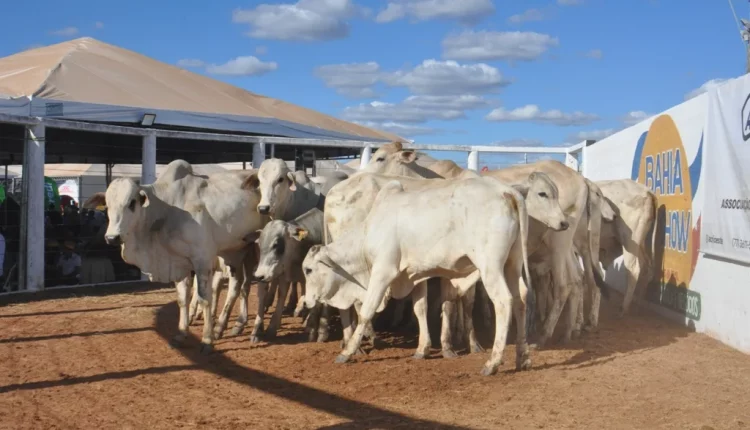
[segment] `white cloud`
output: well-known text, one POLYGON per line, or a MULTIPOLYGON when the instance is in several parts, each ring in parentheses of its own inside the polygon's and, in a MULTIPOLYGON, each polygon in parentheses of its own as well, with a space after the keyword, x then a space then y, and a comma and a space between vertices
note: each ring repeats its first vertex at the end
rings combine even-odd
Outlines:
POLYGON ((349 32, 349 25, 347 20, 359 14, 364 14, 363 10, 355 5, 349 0, 300 0, 293 4, 261 4, 253 9, 238 9, 233 12, 232 21, 236 23, 248 24, 250 28, 248 35, 255 38, 294 41, 321 41, 345 38, 349 32))
POLYGON ((557 4, 561 6, 571 6, 582 5, 584 2, 584 0, 557 0, 557 4))
POLYGON ((599 49, 592 49, 584 54, 586 57, 594 59, 601 59, 603 56, 603 52, 599 49))
POLYGON ((631 111, 624 115, 621 119, 623 123, 629 126, 636 124, 652 116, 652 114, 647 113, 643 111, 631 111))
POLYGON ((57 36, 67 37, 76 35, 79 31, 77 27, 66 27, 58 30, 52 31, 51 30, 50 34, 57 36))
POLYGON ((729 79, 718 78, 709 80, 704 83, 699 87, 691 91, 684 96, 684 99, 687 100, 691 99, 714 88, 715 88, 728 81, 729 79))
POLYGON ((437 95, 460 94, 481 94, 496 91, 502 87, 507 85, 511 82, 505 79, 497 68, 482 63, 467 65, 463 65, 453 61, 441 61, 430 59, 425 61, 411 70, 393 72, 384 77, 385 83, 391 86, 400 87, 407 87, 413 94, 430 94, 437 95))
POLYGON ((621 130, 616 128, 610 128, 604 129, 582 131, 574 134, 569 137, 568 140, 578 142, 585 140, 601 140, 614 134, 621 130))
POLYGON ((490 121, 500 122, 523 121, 561 126, 586 125, 600 119, 597 115, 578 111, 567 113, 557 110, 542 111, 537 105, 532 104, 517 108, 509 111, 503 108, 497 108, 490 112, 485 118, 490 121))
POLYGON ((433 120, 452 120, 461 119, 466 117, 465 111, 491 106, 491 102, 481 97, 473 95, 462 95, 458 96, 411 96, 400 103, 390 103, 375 101, 345 108, 342 114, 343 119, 356 121, 414 123, 421 123, 433 120))
POLYGON ((423 21, 439 19, 444 20, 454 20, 468 24, 476 23, 495 12, 495 8, 491 0, 392 0, 387 5, 374 19, 379 23, 387 23, 410 16, 414 21, 423 21))
POLYGON ((221 65, 210 64, 206 66, 206 71, 211 74, 237 76, 258 76, 276 70, 279 66, 274 62, 264 62, 253 56, 240 56, 221 65))
POLYGON ((404 137, 411 137, 421 135, 427 135, 441 133, 440 129, 409 124, 404 124, 390 121, 386 122, 358 121, 352 121, 363 126, 388 132, 404 137))
POLYGON ((104 27, 104 23, 100 21, 97 21, 95 24, 95 28, 98 29, 103 29, 104 27))
POLYGON ((545 15, 541 10, 537 9, 528 9, 522 13, 513 15, 508 18, 508 22, 514 24, 519 24, 524 22, 541 21, 545 19, 545 15))
POLYGON ((201 67, 205 66, 205 62, 201 60, 197 59, 181 59, 177 61, 177 65, 181 67, 188 68, 192 68, 201 67))
POLYGON ((455 60, 482 61, 505 60, 519 60, 528 61, 535 60, 549 49, 559 45, 558 39, 545 34, 533 32, 518 32, 466 31, 462 33, 447 36, 442 42, 443 58, 455 60))
POLYGON ((318 66, 314 72, 316 76, 323 80, 326 86, 333 88, 341 94, 354 98, 372 98, 376 96, 375 92, 372 87, 382 79, 383 75, 377 62, 369 62, 367 63, 352 63, 318 66))
POLYGON ((259 55, 265 55, 268 51, 267 47, 265 46, 257 46, 255 50, 255 53, 259 55))

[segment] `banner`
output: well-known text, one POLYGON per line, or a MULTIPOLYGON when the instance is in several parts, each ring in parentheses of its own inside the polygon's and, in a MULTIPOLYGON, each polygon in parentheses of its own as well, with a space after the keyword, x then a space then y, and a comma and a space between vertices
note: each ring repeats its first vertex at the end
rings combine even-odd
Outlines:
POLYGON ((708 149, 705 156, 705 171, 707 191, 704 203, 701 243, 701 252, 737 261, 750 263, 750 77, 742 77, 728 82, 709 93, 709 112, 707 130, 707 139, 708 149))

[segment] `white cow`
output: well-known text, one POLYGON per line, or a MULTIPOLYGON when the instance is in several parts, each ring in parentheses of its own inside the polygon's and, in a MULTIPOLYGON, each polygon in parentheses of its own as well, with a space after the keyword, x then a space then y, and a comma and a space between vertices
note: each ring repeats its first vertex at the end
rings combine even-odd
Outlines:
MULTIPOLYGON (((358 327, 335 362, 346 362, 359 348, 366 324, 370 322, 389 289, 395 298, 402 298, 411 293, 415 303, 414 307, 420 326, 419 356, 427 353, 430 339, 421 328, 426 326, 426 291, 423 281, 431 277, 463 278, 478 270, 492 300, 496 314, 496 334, 492 354, 482 370, 483 375, 493 375, 500 365, 507 335, 511 305, 517 320, 525 321, 526 306, 525 302, 526 288, 521 279, 522 265, 528 267, 526 246, 527 226, 526 205, 522 194, 492 178, 471 178, 462 180, 439 181, 419 190, 405 191, 399 180, 392 180, 381 189, 364 223, 346 231, 330 245, 312 247, 303 263, 307 283, 306 302, 309 306, 319 301, 344 309, 361 302, 358 327)), ((518 324, 516 369, 529 369, 531 365, 524 324, 518 324)))
POLYGON ((154 282, 177 282, 178 302, 180 309, 179 332, 172 341, 177 345, 187 337, 189 314, 188 305, 191 270, 197 277, 199 300, 203 308, 204 322, 201 351, 206 354, 212 350, 213 336, 212 294, 209 282, 217 255, 224 258, 230 266, 240 267, 248 248, 243 238, 248 234, 261 228, 267 220, 253 211, 259 200, 259 194, 241 190, 240 186, 250 172, 221 172, 208 177, 193 175, 191 165, 183 160, 176 160, 169 164, 162 176, 153 185, 139 185, 129 178, 117 178, 107 187, 106 196, 109 224, 105 236, 108 244, 120 244, 123 260, 140 268, 154 282))
MULTIPOLYGON (((250 175, 242 185, 244 189, 260 192, 260 200, 257 206, 258 213, 268 215, 274 220, 291 221, 313 208, 323 209, 325 195, 316 189, 315 184, 308 180, 304 172, 291 172, 285 162, 280 159, 273 158, 262 161, 257 174, 250 175), (304 175, 301 179, 306 185, 309 181, 309 186, 297 186, 296 176, 304 175)), ((278 289, 279 302, 266 332, 266 336, 273 336, 280 324, 282 312, 289 285, 285 283, 280 283, 278 289)), ((321 309, 312 309, 312 317, 320 316, 320 321, 313 325, 318 325, 317 336, 318 342, 325 342, 329 336, 328 317, 329 311, 325 306, 321 309)), ((257 316, 251 340, 257 341, 263 326, 263 313, 257 316)), ((329 188, 346 177, 344 173, 338 173, 327 178, 326 183, 323 188, 329 188)), ((265 288, 259 287, 259 294, 265 294, 265 288)), ((266 304, 265 296, 261 301, 266 304)))
MULTIPOLYGON (((627 287, 620 313, 620 317, 628 312, 638 284, 650 279, 653 273, 652 263, 655 225, 659 204, 656 196, 644 185, 628 179, 596 181, 605 198, 612 206, 617 216, 614 223, 603 223, 601 228, 600 257, 604 267, 608 267, 618 256, 623 255, 623 263, 627 273, 627 287)), ((646 291, 644 286, 641 291, 646 291)))

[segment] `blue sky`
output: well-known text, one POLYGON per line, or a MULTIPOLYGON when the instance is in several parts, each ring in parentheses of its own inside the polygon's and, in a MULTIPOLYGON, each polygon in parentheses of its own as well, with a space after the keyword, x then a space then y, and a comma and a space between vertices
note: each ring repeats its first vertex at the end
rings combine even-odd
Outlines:
MULTIPOLYGON (((133 0, 126 2, 77 1, 67 2, 37 0, 33 8, 16 1, 3 6, 3 24, 0 28, 0 57, 29 48, 89 36, 226 81, 252 91, 312 108, 332 115, 393 131, 421 143, 561 145, 589 137, 598 138, 685 100, 687 95, 716 79, 736 77, 744 73, 746 55, 728 2, 697 0, 543 0, 342 0, 224 1, 184 0, 179 3, 133 0)), ((749 17, 750 4, 743 0, 733 0, 739 17, 749 17)))

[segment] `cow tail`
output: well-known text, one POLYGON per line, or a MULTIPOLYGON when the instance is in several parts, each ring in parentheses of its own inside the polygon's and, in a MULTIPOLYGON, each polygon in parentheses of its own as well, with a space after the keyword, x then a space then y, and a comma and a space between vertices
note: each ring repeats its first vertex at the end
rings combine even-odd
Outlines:
POLYGON ((602 219, 600 211, 592 211, 591 191, 588 181, 585 181, 587 190, 586 197, 586 209, 588 221, 587 230, 587 235, 591 265, 588 269, 592 272, 595 282, 601 293, 602 297, 608 299, 610 296, 609 287, 604 280, 600 271, 599 262, 600 242, 596 237, 601 237, 591 233, 597 231, 601 235, 601 225, 602 219), (594 258, 596 254, 597 258, 594 258))
POLYGON ((655 250, 655 241, 656 237, 658 209, 659 205, 658 198, 654 193, 649 191, 648 194, 651 204, 651 224, 649 227, 649 232, 646 237, 648 249, 644 249, 642 253, 647 276, 647 281, 650 282, 653 276, 653 261, 655 250))
POLYGON ((525 203, 525 200, 521 194, 514 190, 513 197, 519 218, 520 235, 524 273, 526 277, 526 285, 529 292, 532 292, 532 283, 530 273, 528 258, 527 242, 528 238, 528 215, 525 203))

